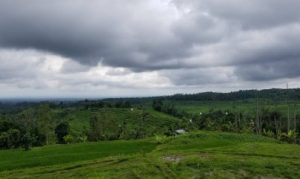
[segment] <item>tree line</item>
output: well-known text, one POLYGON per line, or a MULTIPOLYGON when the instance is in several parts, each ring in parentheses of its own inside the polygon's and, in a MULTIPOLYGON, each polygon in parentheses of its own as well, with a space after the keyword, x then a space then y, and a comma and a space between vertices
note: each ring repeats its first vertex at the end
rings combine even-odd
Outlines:
POLYGON ((251 99, 255 99, 258 95, 260 99, 261 98, 275 100, 281 100, 285 99, 294 100, 300 100, 300 89, 299 88, 295 89, 275 89, 253 90, 243 90, 226 93, 208 92, 199 93, 193 94, 177 94, 170 96, 160 97, 160 99, 177 100, 182 100, 201 101, 215 101, 213 100, 220 101, 242 100, 251 99))
POLYGON ((156 117, 151 116, 147 110, 142 106, 135 106, 134 109, 128 101, 121 101, 112 103, 99 101, 82 101, 80 105, 64 107, 64 105, 60 103, 54 105, 50 103, 42 103, 25 108, 15 113, 3 113, 0 116, 0 148, 5 149, 17 148, 21 147, 27 150, 35 146, 40 146, 57 143, 60 144, 74 143, 90 141, 126 139, 138 139, 153 136, 157 134, 172 135, 174 134, 175 130, 181 126, 180 120, 172 120, 168 119, 162 120, 156 117), (89 125, 81 131, 72 131, 70 124, 74 119, 70 116, 77 111, 81 111, 89 114, 82 122, 88 121, 89 125), (125 117, 120 117, 122 112, 126 112, 125 117))
POLYGON ((243 132, 254 133, 267 136, 276 138, 280 140, 289 142, 294 143, 300 143, 300 136, 298 132, 300 131, 300 125, 297 121, 300 117, 300 115, 294 112, 290 111, 294 115, 291 117, 287 116, 286 114, 282 112, 277 110, 264 107, 257 109, 256 114, 251 111, 244 112, 231 109, 232 110, 220 110, 212 109, 205 113, 193 114, 186 112, 182 109, 178 108, 170 101, 162 100, 163 99, 158 99, 153 101, 152 106, 154 110, 161 112, 166 113, 173 116, 178 117, 185 121, 190 125, 186 125, 186 130, 193 130, 197 129, 202 130, 215 130, 220 131, 243 132))

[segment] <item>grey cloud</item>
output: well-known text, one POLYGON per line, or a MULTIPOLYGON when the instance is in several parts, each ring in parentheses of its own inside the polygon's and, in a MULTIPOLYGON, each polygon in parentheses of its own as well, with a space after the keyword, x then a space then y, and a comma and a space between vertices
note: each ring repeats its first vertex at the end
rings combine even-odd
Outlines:
POLYGON ((235 71, 236 75, 240 77, 241 79, 249 81, 267 81, 284 78, 288 79, 289 78, 295 78, 300 76, 300 70, 299 72, 300 66, 300 59, 293 59, 287 60, 289 59, 284 59, 284 60, 266 63, 260 64, 253 64, 245 66, 241 66, 237 67, 235 71))
POLYGON ((89 70, 90 69, 89 66, 80 64, 80 63, 75 62, 77 61, 67 60, 69 61, 65 61, 63 64, 61 71, 63 73, 70 73, 85 72, 89 70))
POLYGON ((159 20, 161 14, 157 14, 142 3, 136 0, 132 1, 92 1, 88 3, 82 0, 69 1, 60 1, 32 0, 28 1, 8 0, 0 1, 0 27, 0 44, 2 47, 23 48, 33 48, 57 53, 74 59, 84 64, 88 64, 93 65, 103 59, 103 63, 114 66, 134 67, 147 68, 156 68, 157 59, 162 58, 166 58, 170 55, 177 56, 173 51, 175 47, 180 51, 175 39, 165 26, 164 20, 159 20), (166 51, 166 47, 171 47, 166 51), (138 54, 142 54, 143 58, 138 54))
POLYGON ((36 57, 34 51, 27 51, 21 55, 20 54, 14 55, 12 56, 13 51, 9 50, 4 50, 0 49, 0 82, 20 79, 22 80, 26 80, 31 78, 37 75, 37 71, 36 71, 31 67, 39 65, 40 61, 44 61, 43 56, 36 57), (37 62, 36 58, 40 58, 37 62))
POLYGON ((126 75, 132 73, 130 71, 126 69, 122 70, 118 69, 112 69, 107 72, 106 73, 107 75, 112 76, 119 76, 126 75))
POLYGON ((236 43, 228 44, 226 51, 230 54, 228 58, 230 59, 229 65, 234 67, 236 76, 243 80, 250 81, 267 81, 285 78, 295 78, 300 77, 299 66, 300 68, 300 52, 299 50, 300 40, 299 36, 300 32, 300 25, 297 24, 266 31, 256 32, 254 36, 250 35, 245 38, 244 41, 237 41, 236 43), (235 47, 233 51, 230 48, 235 47), (235 44, 234 46, 231 44, 235 44))
POLYGON ((289 59, 292 57, 298 57, 300 54, 298 48, 300 44, 300 40, 299 36, 300 32, 300 24, 292 24, 294 25, 285 26, 266 30, 254 31, 241 31, 237 34, 228 39, 222 41, 208 46, 201 47, 195 50, 194 54, 197 55, 197 53, 201 55, 205 55, 210 54, 213 61, 217 64, 226 65, 230 65, 250 63, 262 62, 268 61, 281 60, 285 58, 289 59))
POLYGON ((210 68, 203 68, 185 69, 169 70, 162 72, 162 73, 170 78, 174 83, 176 85, 195 86, 199 85, 218 84, 222 84, 230 82, 236 80, 234 75, 233 74, 233 69, 230 67, 212 67, 210 68))
POLYGON ((253 0, 249 1, 231 0, 220 1, 218 0, 174 0, 175 4, 180 7, 203 11, 208 13, 217 18, 223 19, 227 21, 232 24, 236 24, 245 29, 254 29, 267 28, 284 25, 291 23, 298 22, 300 19, 300 12, 298 8, 300 6, 300 2, 297 0, 290 0, 286 1, 278 0, 253 0))
MULTIPOLYGON (((73 60, 65 63, 61 70, 63 74, 85 72, 99 63, 113 67, 125 67, 125 71, 112 70, 107 72, 107 75, 116 76, 133 72, 156 71, 161 75, 169 78, 175 85, 196 85, 224 83, 240 83, 236 79, 243 81, 265 81, 286 78, 295 78, 300 77, 298 71, 300 56, 299 48, 300 42, 300 1, 294 0, 287 1, 277 0, 254 0, 250 1, 230 0, 221 1, 217 0, 148 0, 144 1, 136 0, 93 0, 89 1, 79 0, 30 0, 26 1, 14 0, 1 0, 0 5, 0 48, 29 49, 34 49, 43 53, 51 52, 73 60)), ((27 63, 18 61, 15 67, 4 64, 0 67, 0 79, 19 78, 29 78, 39 74, 38 70, 34 72, 27 63), (18 72, 20 66, 24 67, 18 72)), ((106 81, 93 81, 96 85, 103 83, 113 85, 106 81)), ((86 79, 82 81, 90 81, 86 79)))
POLYGON ((219 28, 218 21, 203 16, 195 15, 188 15, 180 20, 176 20, 171 13, 176 9, 170 3, 167 9, 160 10, 150 6, 152 1, 121 1, 117 0, 111 1, 106 0, 100 1, 91 1, 88 3, 82 0, 68 1, 53 0, 55 1, 39 0, 22 1, 14 0, 4 0, 0 2, 0 46, 10 48, 31 48, 53 52, 72 58, 83 64, 94 65, 101 60, 105 64, 113 66, 119 66, 131 68, 137 71, 171 68, 179 68, 185 64, 178 61, 182 58, 189 56, 189 49, 193 44, 206 43, 213 41, 217 41, 222 35, 223 27, 219 28), (203 32, 196 33, 198 28, 203 29, 203 32), (194 33, 197 38, 192 38, 194 33), (185 23, 186 19, 191 22, 185 23))

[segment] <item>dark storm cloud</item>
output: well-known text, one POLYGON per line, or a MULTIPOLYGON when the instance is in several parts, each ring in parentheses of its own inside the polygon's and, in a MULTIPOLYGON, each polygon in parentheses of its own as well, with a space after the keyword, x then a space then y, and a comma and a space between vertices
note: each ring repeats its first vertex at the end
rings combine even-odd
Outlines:
POLYGON ((170 62, 162 63, 161 67, 157 64, 160 59, 168 60, 182 55, 185 52, 180 43, 167 28, 169 19, 160 20, 162 14, 155 14, 157 12, 148 8, 146 3, 142 3, 136 0, 130 1, 92 1, 88 2, 81 0, 54 1, 38 0, 21 1, 15 0, 4 0, 0 2, 0 44, 2 47, 15 48, 33 48, 41 50, 49 51, 70 57, 85 64, 94 64, 101 60, 106 64, 114 66, 122 66, 131 68, 164 68, 176 66, 176 64, 172 64, 172 59, 170 62))
POLYGON ((175 18, 175 7, 169 3, 169 7, 162 9, 155 9, 155 4, 162 5, 157 1, 148 1, 148 3, 135 0, 129 1, 108 0, 87 2, 82 0, 68 1, 53 0, 55 1, 37 0, 22 1, 14 0, 4 0, 0 2, 0 46, 10 48, 33 48, 52 52, 72 58, 84 64, 88 64, 93 65, 100 61, 111 66, 119 66, 131 68, 138 71, 142 70, 172 68, 179 68, 185 64, 181 59, 189 56, 188 50, 193 44, 208 43, 212 41, 217 41, 222 35, 223 29, 222 24, 215 19, 203 16, 193 12, 184 17, 175 18), (201 28, 202 32, 196 32, 201 28))
POLYGON ((266 63, 260 64, 253 64, 246 66, 241 66, 237 68, 236 73, 242 78, 246 80, 253 81, 268 81, 276 79, 285 78, 295 78, 300 76, 300 63, 299 59, 295 60, 296 59, 290 59, 292 60, 284 59, 286 60, 281 60, 273 62, 266 63))
MULTIPOLYGON (((82 64, 73 63, 65 64, 61 72, 67 73, 85 71, 99 63, 113 67, 124 67, 136 72, 151 71, 160 71, 160 74, 167 76, 175 85, 200 85, 204 83, 217 83, 228 82, 234 78, 246 81, 258 81, 300 77, 299 68, 300 53, 298 49, 300 45, 300 1, 296 0, 247 0, 243 1, 237 0, 175 0, 171 1, 163 0, 150 0, 146 1, 134 0, 93 0, 89 1, 79 0, 29 0, 25 1, 17 0, 0 0, 0 48, 31 49, 49 52, 70 58, 82 64)), ((0 74, 0 78, 7 78, 3 75, 14 76, 8 72, 0 74)))

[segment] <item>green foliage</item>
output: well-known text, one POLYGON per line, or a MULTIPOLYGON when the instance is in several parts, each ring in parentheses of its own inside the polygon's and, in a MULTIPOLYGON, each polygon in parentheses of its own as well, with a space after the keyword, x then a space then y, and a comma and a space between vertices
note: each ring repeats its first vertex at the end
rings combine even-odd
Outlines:
POLYGON ((169 141, 169 138, 167 136, 163 135, 155 135, 155 140, 157 144, 163 144, 169 141))
POLYGON ((20 146, 21 142, 21 134, 19 130, 17 129, 9 129, 5 132, 1 132, 0 135, 0 148, 8 148, 6 149, 12 148, 16 148, 20 146))
POLYGON ((9 136, 7 132, 2 132, 0 135, 0 147, 3 148, 8 148, 8 144, 9 136))
POLYGON ((90 120, 90 129, 88 138, 90 141, 107 140, 113 140, 118 139, 118 138, 120 134, 119 127, 115 120, 111 119, 110 120, 106 118, 106 114, 105 113, 101 113, 103 114, 93 116, 90 120))
POLYGON ((72 136, 68 134, 69 135, 64 136, 63 139, 65 143, 70 144, 74 142, 74 140, 73 136, 72 136))
POLYGON ((28 131, 26 134, 25 132, 25 134, 22 138, 22 139, 21 143, 23 148, 25 149, 23 150, 27 150, 25 151, 29 150, 32 145, 32 144, 34 140, 34 139, 28 131))
MULTIPOLYGON (((252 133, 258 131, 263 135, 280 138, 284 141, 291 141, 288 136, 287 131, 287 115, 282 110, 287 105, 271 100, 266 100, 258 109, 259 126, 257 121, 255 107, 255 100, 249 98, 237 101, 228 101, 228 99, 219 101, 212 100, 204 101, 192 101, 165 97, 167 98, 135 99, 127 99, 87 100, 68 104, 67 102, 57 104, 53 103, 39 103, 28 107, 24 106, 20 111, 13 114, 5 115, 0 115, 0 122, 1 148, 14 148, 21 147, 21 139, 26 133, 30 133, 32 146, 41 146, 46 144, 61 143, 65 142, 63 137, 69 134, 73 137, 72 143, 91 141, 129 139, 139 139, 159 135, 174 136, 177 129, 183 129, 187 131, 199 130, 224 131, 243 133, 252 133), (20 132, 14 133, 11 132, 17 130, 20 132)), ((300 123, 296 123, 296 127, 292 122, 292 127, 299 130, 300 123)), ((293 141, 299 141, 299 135, 295 135, 296 139, 293 141)))
POLYGON ((79 142, 85 143, 86 141, 87 143, 88 137, 85 135, 79 137, 79 142))
POLYGON ((63 122, 59 124, 58 124, 55 129, 55 133, 57 138, 57 142, 61 144, 63 144, 65 142, 64 137, 69 134, 69 123, 67 122, 63 122))
POLYGON ((93 105, 93 103, 89 101, 89 107, 86 108, 80 104, 79 106, 63 107, 67 103, 61 103, 57 106, 53 105, 54 104, 43 103, 30 107, 24 109, 15 114, 11 114, 8 116, 0 116, 0 148, 13 148, 22 147, 25 140, 24 136, 30 136, 30 144, 27 146, 42 146, 47 144, 60 143, 65 143, 63 137, 68 134, 72 136, 74 143, 79 142, 106 140, 129 139, 136 139, 154 136, 154 134, 167 135, 174 135, 176 130, 180 125, 180 121, 178 118, 152 110, 148 108, 134 107, 128 102, 124 102, 120 108, 114 108, 113 105, 107 107, 109 103, 105 102, 104 105, 93 105), (19 133, 12 133, 12 131, 17 131, 18 129, 19 133))
MULTIPOLYGON (((180 126, 188 131, 198 129, 239 132, 253 133, 254 132, 271 137, 278 138, 282 138, 283 141, 287 141, 294 140, 284 135, 280 136, 279 132, 281 131, 286 132, 288 127, 287 111, 288 107, 286 102, 275 101, 270 99, 259 99, 258 106, 256 106, 256 99, 248 99, 237 101, 230 101, 226 100, 220 101, 209 100, 205 101, 194 101, 183 98, 179 100, 175 99, 179 96, 174 97, 157 99, 153 100, 152 106, 154 110, 158 110, 183 119, 180 126), (192 123, 191 124, 187 123, 188 119, 191 119, 192 123), (178 116, 179 113, 183 115, 178 116), (179 112, 183 110, 184 112, 179 112)), ((300 130, 300 125, 295 120, 293 124, 294 129, 300 130)), ((295 107, 293 109, 294 117, 298 121, 299 116, 295 107)), ((299 141, 299 135, 295 135, 294 141, 299 141)), ((294 101, 293 104, 299 103, 298 101, 294 101)))
POLYGON ((180 120, 174 117, 153 110, 138 108, 127 109, 125 108, 102 108, 90 118, 90 128, 88 134, 88 139, 91 141, 104 140, 127 139, 136 139, 148 137, 153 136, 156 134, 174 135, 175 131, 178 127, 180 123, 180 120))
POLYGON ((17 129, 9 129, 7 133, 8 133, 8 147, 11 148, 15 148, 19 146, 19 144, 21 137, 20 131, 17 129))
POLYGON ((186 116, 188 116, 188 112, 187 114, 184 110, 181 110, 175 107, 174 103, 170 102, 164 102, 161 100, 153 100, 152 104, 152 108, 157 111, 166 113, 167 114, 180 118, 182 118, 186 116))
POLYGON ((268 137, 275 137, 275 134, 270 130, 267 131, 266 129, 263 129, 263 135, 267 136, 268 137))
POLYGON ((280 132, 278 136, 278 138, 279 140, 291 143, 295 143, 296 141, 297 134, 296 133, 294 130, 289 130, 288 133, 280 132))
POLYGON ((54 134, 53 127, 54 129, 53 120, 50 115, 51 111, 49 104, 45 103, 46 104, 41 104, 37 109, 37 119, 38 129, 41 134, 45 137, 45 141, 47 145, 48 144, 50 143, 51 135, 54 134))
POLYGON ((178 94, 171 96, 166 97, 164 98, 169 100, 184 101, 231 101, 242 100, 253 99, 257 97, 257 95, 261 98, 275 100, 279 100, 286 99, 287 97, 292 100, 300 100, 300 89, 298 88, 296 89, 275 89, 253 90, 243 90, 227 93, 206 92, 194 94, 178 94))

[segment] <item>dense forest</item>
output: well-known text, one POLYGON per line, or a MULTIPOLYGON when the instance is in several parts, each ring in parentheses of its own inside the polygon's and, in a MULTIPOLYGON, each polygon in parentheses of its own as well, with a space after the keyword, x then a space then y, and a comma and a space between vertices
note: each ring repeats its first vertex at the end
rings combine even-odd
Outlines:
POLYGON ((252 90, 243 90, 225 93, 213 92, 206 92, 191 94, 178 94, 167 96, 145 97, 141 98, 135 97, 137 98, 108 98, 103 100, 113 102, 123 100, 129 101, 132 103, 142 103, 146 101, 152 101, 153 99, 176 100, 180 100, 187 101, 185 100, 198 101, 223 101, 240 100, 244 100, 257 98, 266 99, 277 101, 289 99, 287 100, 300 100, 300 88, 290 89, 280 89, 272 88, 274 89, 252 90))
POLYGON ((180 100, 232 100, 242 100, 254 98, 259 98, 277 100, 289 99, 290 100, 300 100, 300 89, 265 89, 263 90, 242 90, 235 92, 223 93, 209 92, 194 94, 177 94, 169 97, 169 99, 180 100))

